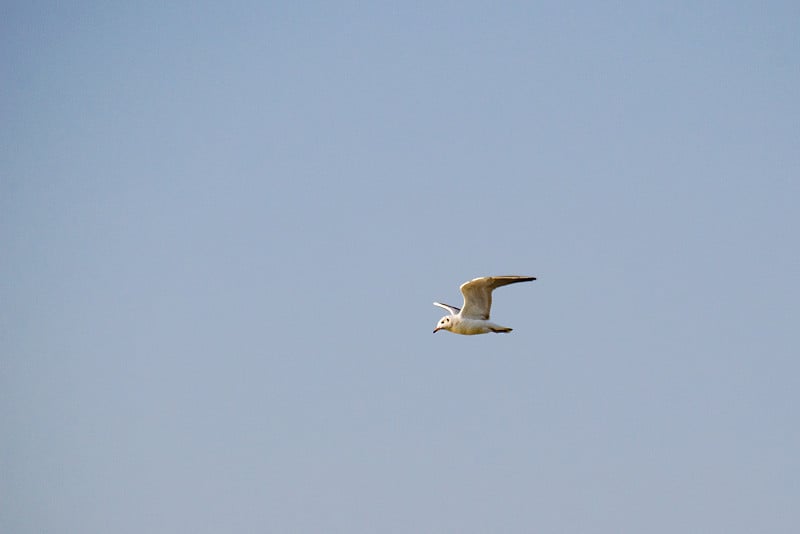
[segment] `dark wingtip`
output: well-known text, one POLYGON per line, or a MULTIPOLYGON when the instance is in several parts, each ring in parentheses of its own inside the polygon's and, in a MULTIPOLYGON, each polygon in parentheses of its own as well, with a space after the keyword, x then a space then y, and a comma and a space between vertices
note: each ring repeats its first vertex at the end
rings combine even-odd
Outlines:
POLYGON ((508 333, 512 331, 514 329, 510 328, 506 328, 508 327, 504 328, 500 328, 496 329, 492 328, 491 331, 494 333, 508 333))

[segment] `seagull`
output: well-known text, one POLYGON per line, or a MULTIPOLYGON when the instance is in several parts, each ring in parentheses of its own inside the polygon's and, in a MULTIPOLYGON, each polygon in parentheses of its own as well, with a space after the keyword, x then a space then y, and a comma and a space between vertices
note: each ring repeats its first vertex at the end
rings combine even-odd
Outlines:
POLYGON ((484 334, 489 332, 500 333, 512 332, 511 328, 498 325, 489 321, 493 290, 499 287, 511 284, 536 280, 536 277, 524 276, 498 276, 494 277, 483 277, 474 279, 461 285, 460 289, 464 298, 463 309, 437 302, 432 303, 449 311, 451 315, 441 318, 433 332, 434 333, 440 330, 447 330, 453 333, 468 335, 484 334))

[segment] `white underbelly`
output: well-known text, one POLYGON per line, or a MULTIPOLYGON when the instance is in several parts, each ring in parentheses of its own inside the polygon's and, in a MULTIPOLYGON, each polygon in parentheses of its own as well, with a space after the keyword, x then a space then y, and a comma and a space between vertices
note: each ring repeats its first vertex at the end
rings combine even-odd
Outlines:
POLYGON ((496 325, 494 325, 488 321, 475 319, 462 319, 455 330, 457 333, 465 335, 472 335, 483 334, 491 332, 491 327, 496 325))

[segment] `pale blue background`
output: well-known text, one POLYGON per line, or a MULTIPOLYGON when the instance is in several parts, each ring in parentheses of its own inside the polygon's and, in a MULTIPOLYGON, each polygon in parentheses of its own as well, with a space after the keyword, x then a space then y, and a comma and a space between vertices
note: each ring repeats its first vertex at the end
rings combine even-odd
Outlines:
POLYGON ((421 2, 417 3, 305 2, 7 2, 0 13, 0 350, 0 531, 11 533, 425 532, 790 533, 800 532, 800 209, 800 3, 788 2, 421 2), (459 283, 484 274, 534 274, 540 280, 497 290, 493 318, 515 329, 511 335, 465 337, 431 332, 442 312, 432 300, 460 305, 459 283))

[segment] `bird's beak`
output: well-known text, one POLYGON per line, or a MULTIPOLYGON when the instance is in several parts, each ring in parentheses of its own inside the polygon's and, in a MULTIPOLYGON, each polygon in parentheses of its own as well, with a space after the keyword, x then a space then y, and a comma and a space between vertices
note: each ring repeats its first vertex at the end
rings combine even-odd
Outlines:
POLYGON ((438 327, 434 329, 433 332, 434 333, 435 333, 441 329, 438 327))

